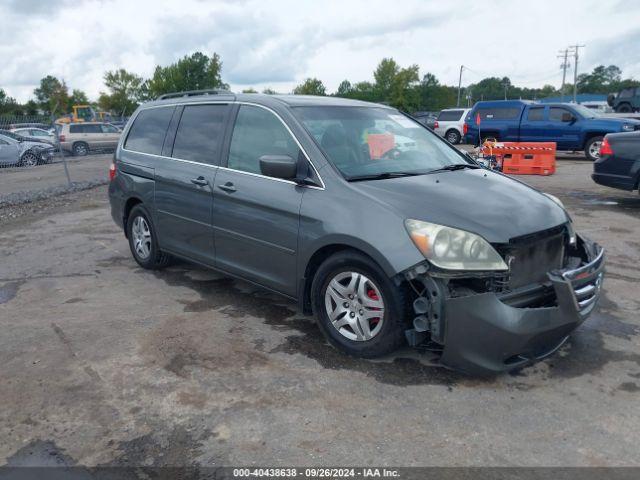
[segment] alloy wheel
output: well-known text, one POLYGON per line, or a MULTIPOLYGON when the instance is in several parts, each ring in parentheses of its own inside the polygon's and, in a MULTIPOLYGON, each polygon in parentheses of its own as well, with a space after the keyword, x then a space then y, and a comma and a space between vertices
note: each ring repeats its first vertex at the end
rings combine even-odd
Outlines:
POLYGON ((592 143, 589 147, 589 154, 591 158, 598 159, 600 156, 600 150, 602 143, 602 141, 597 141, 592 143))
POLYGON ((139 258, 143 260, 149 257, 151 250, 151 232, 147 221, 141 216, 137 216, 134 220, 132 227, 133 242, 135 251, 139 258))
POLYGON ((375 337, 381 330, 384 318, 385 305, 380 289, 366 276, 357 272, 341 272, 333 277, 326 288, 325 297, 325 306, 327 315, 333 327, 342 335, 351 341, 367 341, 375 337))

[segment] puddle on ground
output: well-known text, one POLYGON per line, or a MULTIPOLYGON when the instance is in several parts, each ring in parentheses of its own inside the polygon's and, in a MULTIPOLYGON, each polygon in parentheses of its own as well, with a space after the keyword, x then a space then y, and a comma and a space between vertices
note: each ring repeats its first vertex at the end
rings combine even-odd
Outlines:
POLYGON ((8 302, 14 298, 18 292, 20 288, 24 282, 22 281, 14 281, 16 282, 11 282, 3 284, 0 288, 0 305, 8 302))
POLYGON ((593 207, 618 207, 615 209, 628 210, 633 210, 640 209, 640 197, 621 197, 602 195, 589 192, 579 191, 570 191, 565 193, 569 200, 574 199, 586 206, 593 207))

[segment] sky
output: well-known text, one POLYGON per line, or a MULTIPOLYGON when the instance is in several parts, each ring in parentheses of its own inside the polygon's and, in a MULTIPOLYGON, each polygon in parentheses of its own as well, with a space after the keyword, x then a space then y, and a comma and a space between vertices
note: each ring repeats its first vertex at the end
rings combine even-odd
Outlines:
POLYGON ((360 81, 373 79, 373 70, 383 57, 392 57, 402 66, 419 65, 421 76, 430 71, 444 84, 457 85, 460 65, 465 65, 461 84, 468 85, 488 76, 509 76, 513 84, 520 86, 560 85, 562 76, 557 52, 572 44, 581 44, 578 74, 586 72, 600 64, 621 66, 624 76, 640 79, 640 0, 435 1, 417 0, 326 0, 248 0, 226 1, 185 0, 0 0, 0 88, 22 103, 32 97, 40 79, 49 74, 65 80, 70 89, 82 89, 94 100, 104 89, 103 72, 123 67, 146 78, 152 75, 155 65, 166 65, 196 51, 220 54, 223 64, 222 77, 235 92, 250 87, 260 90, 266 87, 285 93, 308 77, 320 78, 332 93, 342 80, 360 81))

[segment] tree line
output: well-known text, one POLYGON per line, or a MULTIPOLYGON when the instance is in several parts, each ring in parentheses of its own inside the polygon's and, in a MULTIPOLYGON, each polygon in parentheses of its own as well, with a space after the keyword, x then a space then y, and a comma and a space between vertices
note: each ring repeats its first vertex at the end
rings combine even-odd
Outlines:
MULTIPOLYGON (((222 62, 217 52, 210 56, 198 51, 166 66, 156 66, 153 75, 147 79, 124 69, 106 71, 103 78, 105 89, 95 102, 90 102, 85 92, 74 88, 70 93, 65 81, 50 75, 44 77, 33 93, 34 98, 21 105, 0 88, 0 114, 35 115, 41 112, 47 116, 60 116, 71 111, 73 105, 90 103, 102 110, 108 111, 118 116, 129 116, 140 103, 170 92, 215 88, 228 89, 228 85, 222 81, 222 62)), ((328 95, 387 104, 410 113, 417 111, 436 111, 455 105, 460 94, 461 105, 472 105, 478 100, 515 99, 538 99, 563 94, 556 87, 547 84, 539 88, 526 88, 513 85, 509 77, 487 77, 478 82, 462 88, 459 93, 457 86, 443 85, 434 74, 428 72, 421 76, 418 65, 402 67, 392 58, 383 58, 373 72, 373 81, 368 80, 352 82, 346 79, 340 83, 336 91, 329 93, 321 80, 317 78, 307 78, 293 89, 293 94, 328 95)), ((609 93, 633 86, 640 86, 640 82, 631 78, 623 78, 621 69, 614 65, 599 65, 590 73, 581 74, 577 80, 577 92, 582 93, 609 93)), ((574 85, 566 84, 564 91, 568 99, 574 85)), ((258 93, 254 88, 248 88, 242 93, 258 93)), ((266 88, 262 93, 275 94, 274 89, 266 88)))

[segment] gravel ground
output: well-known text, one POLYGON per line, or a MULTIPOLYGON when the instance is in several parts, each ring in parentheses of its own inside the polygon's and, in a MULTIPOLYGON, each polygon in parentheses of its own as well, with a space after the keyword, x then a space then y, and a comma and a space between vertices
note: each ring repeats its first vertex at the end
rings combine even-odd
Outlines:
POLYGON ((563 199, 579 230, 605 246, 609 260, 599 310, 575 332, 560 353, 517 374, 482 380, 459 375, 439 367, 430 356, 406 348, 385 359, 369 361, 345 357, 325 343, 312 319, 298 314, 293 303, 244 283, 183 262, 162 271, 152 272, 140 269, 131 257, 126 239, 111 220, 104 186, 3 209, 0 232, 0 403, 0 463, 38 465, 52 458, 61 465, 245 465, 640 466, 640 331, 637 266, 640 261, 640 199, 636 193, 619 192, 594 185, 589 178, 590 163, 565 160, 554 177, 520 177, 563 199))

